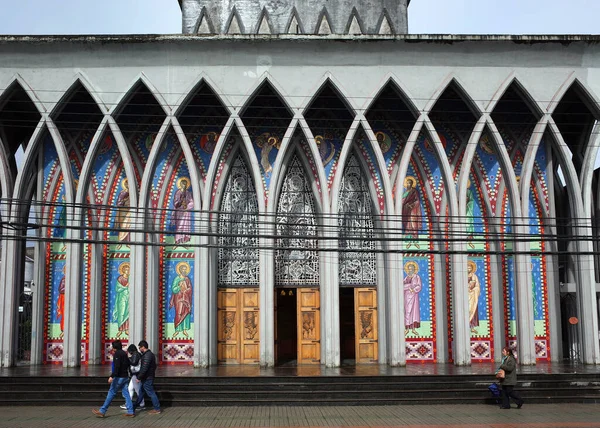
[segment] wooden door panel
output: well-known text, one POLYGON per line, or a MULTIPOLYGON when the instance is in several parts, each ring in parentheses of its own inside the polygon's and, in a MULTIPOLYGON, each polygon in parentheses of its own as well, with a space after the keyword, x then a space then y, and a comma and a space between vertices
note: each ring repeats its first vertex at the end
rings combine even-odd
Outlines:
POLYGON ((297 316, 298 360, 298 364, 320 364, 320 303, 319 290, 313 289, 297 289, 297 306, 298 311, 297 316))
POLYGON ((243 323, 242 339, 241 340, 242 344, 241 361, 244 364, 259 363, 259 342, 260 338, 259 333, 259 289, 240 289, 241 296, 243 323))
POLYGON ((355 288, 355 312, 356 364, 372 363, 376 363, 378 359, 378 339, 377 316, 377 302, 376 289, 368 288, 355 288))
POLYGON ((255 363, 259 361, 259 326, 258 289, 218 289, 217 300, 217 358, 220 363, 255 363))

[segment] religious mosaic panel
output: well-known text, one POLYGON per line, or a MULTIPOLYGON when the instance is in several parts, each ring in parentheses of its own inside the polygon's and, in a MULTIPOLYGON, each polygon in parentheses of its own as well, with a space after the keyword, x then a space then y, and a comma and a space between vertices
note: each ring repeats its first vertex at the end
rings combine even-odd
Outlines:
POLYGON ((160 315, 159 332, 160 360, 166 363, 178 363, 189 364, 193 362, 194 348, 193 344, 194 326, 193 304, 194 258, 194 231, 195 218, 193 186, 183 152, 172 132, 166 138, 165 149, 160 151, 153 187, 159 194, 157 208, 158 230, 168 232, 159 234, 160 247, 159 252, 159 301, 160 315))
MULTIPOLYGON (((51 136, 47 134, 43 141, 43 166, 44 182, 42 196, 43 203, 41 216, 46 227, 45 232, 50 242, 46 244, 45 279, 46 289, 44 311, 44 340, 43 363, 61 363, 63 355, 63 339, 65 326, 66 258, 67 214, 68 216, 63 176, 57 153, 51 136)), ((82 324, 81 359, 84 364, 88 361, 89 329, 89 264, 86 260, 87 254, 84 249, 84 261, 82 266, 81 299, 82 297, 81 311, 79 315, 82 324)), ((76 184, 91 137, 91 133, 84 133, 79 140, 71 144, 68 151, 71 170, 76 184)))
POLYGON ((435 362, 437 358, 437 346, 435 281, 433 243, 430 239, 431 235, 431 206, 425 186, 430 186, 431 182, 423 179, 422 171, 431 169, 423 162, 423 158, 413 156, 404 181, 404 191, 402 197, 402 224, 405 253, 404 258, 404 301, 406 353, 408 362, 435 362))
MULTIPOLYGON (((529 249, 532 253, 530 264, 531 272, 532 292, 534 316, 534 327, 536 359, 541 360, 550 360, 550 353, 548 307, 548 287, 546 271, 546 258, 543 254, 546 245, 543 238, 544 233, 543 216, 544 210, 548 205, 548 198, 546 182, 546 173, 547 165, 545 144, 542 139, 535 161, 529 198, 529 221, 531 237, 539 237, 539 239, 528 239, 529 249)), ((503 256, 503 278, 505 286, 505 311, 507 342, 516 349, 517 344, 516 305, 514 258, 509 256, 503 256)), ((520 178, 523 159, 523 148, 509 140, 511 143, 510 147, 513 151, 513 166, 518 178, 520 178)), ((504 216, 509 220, 511 211, 506 193, 504 199, 504 216)), ((503 249, 512 250, 513 244, 510 240, 506 240, 503 249)), ((504 229, 506 236, 511 237, 511 228, 505 225, 504 229)))

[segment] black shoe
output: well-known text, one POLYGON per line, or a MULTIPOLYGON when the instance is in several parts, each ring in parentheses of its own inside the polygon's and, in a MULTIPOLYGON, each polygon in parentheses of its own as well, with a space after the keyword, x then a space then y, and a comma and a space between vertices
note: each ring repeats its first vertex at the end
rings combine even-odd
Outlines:
POLYGON ((500 409, 511 409, 511 407, 510 406, 506 407, 505 406, 501 406, 500 409))
POLYGON ((521 409, 524 403, 524 401, 522 401, 517 405, 517 409, 521 409))

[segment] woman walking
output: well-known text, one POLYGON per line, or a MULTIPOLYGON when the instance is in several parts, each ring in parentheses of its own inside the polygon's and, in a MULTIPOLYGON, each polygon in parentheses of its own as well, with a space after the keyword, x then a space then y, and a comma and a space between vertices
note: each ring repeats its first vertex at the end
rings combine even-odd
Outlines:
POLYGON ((501 370, 505 371, 504 378, 499 379, 502 386, 502 404, 500 408, 505 409, 510 409, 510 396, 516 401, 518 410, 522 407, 524 401, 514 389, 517 383, 516 365, 516 361, 512 351, 509 347, 504 347, 502 351, 503 358, 502 356, 501 364, 497 372, 497 373, 501 370))

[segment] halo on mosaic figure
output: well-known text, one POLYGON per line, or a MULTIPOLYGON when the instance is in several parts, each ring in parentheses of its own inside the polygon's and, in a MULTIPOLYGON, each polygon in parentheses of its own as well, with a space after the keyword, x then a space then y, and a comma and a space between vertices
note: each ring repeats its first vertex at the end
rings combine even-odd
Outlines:
POLYGON ((494 150, 489 138, 489 134, 486 134, 481 137, 480 141, 480 145, 483 151, 489 154, 494 154, 494 150))
POLYGON ((376 139, 383 154, 384 153, 385 153, 390 149, 391 145, 391 138, 385 133, 381 131, 375 133, 376 139))
POLYGON ((267 143, 277 149, 281 148, 280 147, 280 143, 278 138, 274 136, 272 136, 268 138, 267 143))
POLYGON ((130 263, 128 262, 124 262, 119 265, 118 270, 119 274, 123 275, 125 270, 125 268, 130 269, 130 263))
POLYGON ((179 275, 185 276, 187 275, 183 275, 180 270, 181 270, 182 267, 187 267, 187 272, 189 275, 190 269, 190 265, 189 263, 184 261, 185 262, 180 262, 176 265, 175 270, 179 275))
POLYGON ((470 260, 468 260, 467 263, 468 267, 470 267, 471 272, 474 273, 477 271, 477 265, 474 261, 470 260))
POLYGON ((406 176, 404 180, 404 187, 407 188, 409 182, 413 184, 412 185, 411 187, 416 188, 417 186, 417 181, 415 177, 413 176, 406 176))
POLYGON ((128 180, 129 179, 125 178, 121 181, 121 188, 124 190, 128 190, 128 180))
POLYGON ((181 189, 181 185, 184 181, 188 183, 187 184, 186 188, 189 188, 190 186, 191 181, 190 180, 188 177, 181 177, 176 181, 177 188, 181 189))
POLYGON ((415 274, 419 272, 419 267, 417 263, 413 261, 409 261, 404 265, 404 269, 405 273, 409 274, 409 267, 412 266, 413 268, 413 274, 415 274))

